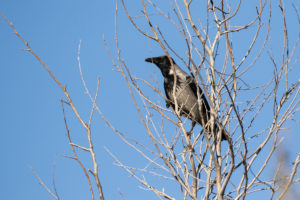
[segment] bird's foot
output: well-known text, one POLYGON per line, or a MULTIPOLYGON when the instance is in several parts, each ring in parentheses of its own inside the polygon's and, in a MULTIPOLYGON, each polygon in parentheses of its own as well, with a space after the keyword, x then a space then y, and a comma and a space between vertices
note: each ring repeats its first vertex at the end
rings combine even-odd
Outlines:
POLYGON ((192 130, 187 132, 187 136, 191 136, 193 132, 192 130))

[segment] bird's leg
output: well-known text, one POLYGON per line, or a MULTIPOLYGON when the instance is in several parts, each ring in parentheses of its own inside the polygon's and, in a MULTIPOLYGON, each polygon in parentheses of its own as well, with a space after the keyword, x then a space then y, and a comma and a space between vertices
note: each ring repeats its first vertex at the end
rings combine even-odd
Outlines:
POLYGON ((191 130, 187 132, 187 135, 190 136, 192 134, 193 130, 194 126, 195 128, 196 122, 193 121, 192 124, 191 130))

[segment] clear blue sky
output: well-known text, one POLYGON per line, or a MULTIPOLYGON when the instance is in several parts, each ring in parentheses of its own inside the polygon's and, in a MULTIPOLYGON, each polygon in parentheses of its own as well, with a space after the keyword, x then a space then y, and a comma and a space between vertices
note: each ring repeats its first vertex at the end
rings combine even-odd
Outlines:
MULTIPOLYGON (((24 46, 4 20, 0 19, 0 88, 1 92, 0 115, 0 155, 1 159, 0 172, 0 198, 13 200, 26 199, 51 199, 50 195, 41 187, 29 167, 33 167, 48 187, 52 188, 52 173, 53 165, 56 155, 56 181, 57 189, 62 199, 90 199, 88 185, 76 161, 62 157, 62 154, 71 155, 71 150, 68 143, 59 99, 65 96, 34 57, 27 52, 21 50, 24 46)), ((133 105, 126 85, 120 73, 113 71, 113 67, 103 43, 103 34, 114 55, 116 51, 114 44, 114 21, 115 1, 107 1, 93 0, 87 1, 69 0, 57 1, 59 0, 46 1, 30 0, 26 1, 11 0, 0 2, 0 12, 6 16, 15 26, 20 34, 27 40, 32 48, 43 60, 57 77, 68 89, 75 105, 83 117, 87 122, 90 112, 91 105, 81 81, 76 58, 79 41, 82 40, 81 51, 81 62, 85 79, 90 90, 94 94, 97 84, 97 77, 101 77, 98 103, 107 119, 117 128, 128 135, 142 141, 145 136, 145 132, 133 105)), ((105 151, 104 146, 108 148, 126 164, 142 168, 146 164, 138 154, 132 151, 96 114, 93 120, 93 135, 99 166, 100 174, 106 199, 121 199, 119 189, 127 199, 157 199, 153 193, 141 190, 138 186, 137 181, 121 168, 115 165, 112 157, 105 151)), ((121 52, 135 76, 150 80, 154 69, 144 62, 144 58, 154 55, 161 55, 162 51, 157 45, 137 32, 129 22, 122 11, 120 11, 119 24, 119 36, 121 52)), ((72 113, 67 109, 67 118, 73 139, 82 145, 86 145, 86 134, 72 113)), ((292 152, 299 152, 299 148, 294 141, 300 141, 300 137, 295 135, 286 143, 292 147, 292 152)), ((135 3, 128 3, 130 10, 141 14, 135 3)), ((291 78, 295 80, 300 76, 299 62, 294 74, 291 78)), ((292 20, 295 25, 291 27, 290 32, 299 31, 299 24, 292 20)), ((272 38, 282 38, 274 27, 272 38)), ((264 72, 257 76, 257 81, 263 80, 264 72)), ((295 134, 296 124, 291 124, 293 132, 295 134)), ((180 49, 180 45, 176 43, 175 48, 180 49)), ((299 2, 295 0, 296 6, 300 6, 299 2)), ((172 37, 172 33, 167 33, 168 37, 172 37)), ((87 157, 84 152, 79 155, 87 157)), ((243 18, 247 18, 246 12, 243 18)), ((159 81, 163 80, 159 75, 159 81)), ((293 153, 291 159, 295 158, 293 153)), ((299 59, 299 49, 297 53, 299 59)))

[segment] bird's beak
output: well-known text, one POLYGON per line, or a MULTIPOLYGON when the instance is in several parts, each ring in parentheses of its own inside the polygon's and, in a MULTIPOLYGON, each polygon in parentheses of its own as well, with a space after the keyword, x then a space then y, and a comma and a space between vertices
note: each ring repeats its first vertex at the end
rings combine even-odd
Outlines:
POLYGON ((145 61, 147 62, 154 63, 154 59, 152 58, 146 58, 145 61))

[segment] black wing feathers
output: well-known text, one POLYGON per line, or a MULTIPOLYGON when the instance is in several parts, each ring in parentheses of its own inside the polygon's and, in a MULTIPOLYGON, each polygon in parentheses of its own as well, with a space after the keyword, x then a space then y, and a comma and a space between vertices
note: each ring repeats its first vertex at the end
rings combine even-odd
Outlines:
MULTIPOLYGON (((210 117, 210 112, 209 114, 210 108, 210 107, 207 100, 206 99, 202 90, 199 86, 198 86, 200 97, 200 99, 204 104, 201 105, 205 107, 204 109, 206 110, 208 117, 210 117)), ((197 95, 197 86, 195 81, 194 78, 193 78, 189 76, 187 79, 189 82, 189 86, 195 95, 196 97, 197 95)))

